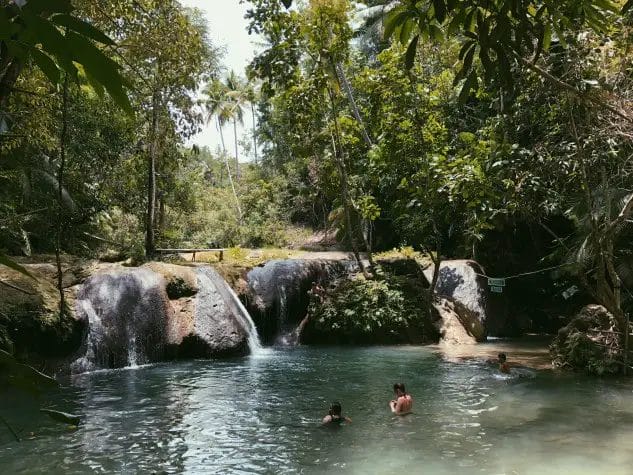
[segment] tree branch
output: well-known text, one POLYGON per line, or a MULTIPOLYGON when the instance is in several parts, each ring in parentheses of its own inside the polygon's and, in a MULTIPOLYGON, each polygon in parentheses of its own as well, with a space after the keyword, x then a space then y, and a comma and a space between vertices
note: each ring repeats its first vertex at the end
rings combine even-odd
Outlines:
POLYGON ((576 96, 588 100, 594 104, 630 122, 633 122, 633 118, 612 106, 599 97, 591 94, 584 94, 584 93, 568 83, 561 80, 532 62, 524 58, 516 52, 512 52, 518 61, 532 71, 556 85, 560 88, 569 92, 570 92, 576 96))

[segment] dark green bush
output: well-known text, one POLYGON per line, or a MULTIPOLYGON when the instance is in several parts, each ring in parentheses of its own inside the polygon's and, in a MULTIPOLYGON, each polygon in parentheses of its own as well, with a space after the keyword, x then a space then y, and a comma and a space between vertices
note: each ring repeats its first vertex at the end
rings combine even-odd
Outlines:
POLYGON ((360 276, 350 279, 341 279, 330 288, 323 300, 313 299, 308 310, 310 322, 303 335, 303 342, 310 343, 338 344, 343 343, 365 344, 394 343, 425 343, 438 340, 438 334, 430 319, 429 307, 421 281, 406 277, 386 274, 382 280, 367 280, 360 276))

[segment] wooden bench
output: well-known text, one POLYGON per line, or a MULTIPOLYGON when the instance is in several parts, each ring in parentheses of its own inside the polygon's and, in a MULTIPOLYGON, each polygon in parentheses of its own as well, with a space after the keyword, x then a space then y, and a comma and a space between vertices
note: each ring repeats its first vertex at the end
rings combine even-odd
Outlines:
POLYGON ((187 253, 192 254, 192 262, 196 262, 196 253, 205 252, 219 252, 219 261, 223 261, 223 255, 227 248, 209 248, 179 249, 173 248, 175 249, 156 249, 156 252, 160 254, 183 254, 187 253))

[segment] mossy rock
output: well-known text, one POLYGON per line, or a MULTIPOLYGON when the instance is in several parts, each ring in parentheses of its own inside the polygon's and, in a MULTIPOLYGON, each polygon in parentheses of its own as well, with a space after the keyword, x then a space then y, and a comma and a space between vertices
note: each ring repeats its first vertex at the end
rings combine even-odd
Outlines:
POLYGON ((617 333, 612 332, 617 326, 614 318, 602 305, 587 305, 564 327, 560 329, 550 348, 554 366, 564 369, 584 372, 597 375, 616 374, 621 370, 622 350, 619 343, 617 333))
POLYGON ((166 282, 166 288, 167 294, 170 300, 175 300, 195 295, 198 291, 197 279, 194 267, 171 264, 160 262, 151 262, 143 266, 163 276, 166 282))
MULTIPOLYGON (((33 278, 7 268, 0 267, 0 278, 6 285, 0 285, 0 344, 7 350, 11 350, 22 357, 29 358, 34 355, 46 357, 56 357, 68 355, 78 348, 81 342, 85 322, 75 321, 69 304, 61 317, 59 310, 59 295, 56 285, 57 270, 50 264, 24 264, 33 278)), ((70 286, 77 280, 73 273, 64 276, 64 284, 70 286)), ((72 292, 66 290, 68 301, 72 302, 72 292)))

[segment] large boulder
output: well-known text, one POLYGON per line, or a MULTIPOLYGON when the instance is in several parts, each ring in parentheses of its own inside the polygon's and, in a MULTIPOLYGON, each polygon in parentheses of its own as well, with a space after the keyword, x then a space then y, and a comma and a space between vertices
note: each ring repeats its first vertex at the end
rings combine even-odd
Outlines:
MULTIPOLYGON (((56 267, 51 264, 33 264, 23 263, 23 267, 29 272, 30 277, 4 266, 0 266, 0 348, 15 354, 20 358, 28 359, 42 367, 45 360, 59 358, 76 351, 80 344, 87 321, 76 318, 73 312, 67 311, 60 317, 56 267)), ((66 266, 63 285, 68 307, 72 310, 74 294, 72 287, 76 281, 83 277, 74 269, 66 266)))
POLYGON ((84 356, 74 364, 74 371, 82 371, 96 368, 115 368, 133 364, 160 361, 164 356, 165 338, 168 321, 174 318, 174 312, 167 295, 165 279, 161 275, 146 268, 137 268, 97 274, 90 277, 81 287, 77 295, 76 312, 80 319, 85 319, 89 322, 84 356))
POLYGON ((320 259, 316 260, 302 259, 271 260, 270 261, 249 271, 246 277, 248 287, 244 295, 247 307, 256 324, 263 342, 267 344, 291 344, 296 343, 296 328, 306 315, 310 299, 309 291, 313 282, 317 282, 324 288, 335 278, 348 270, 350 264, 343 261, 320 259))
POLYGON ((88 321, 88 329, 82 350, 71 368, 75 373, 99 367, 110 368, 177 358, 217 357, 246 354, 248 350, 248 325, 237 300, 226 283, 211 267, 191 267, 157 263, 152 263, 140 268, 128 268, 120 267, 93 275, 82 284, 78 292, 75 307, 78 318, 88 321))
MULTIPOLYGON (((459 320, 469 334, 478 341, 485 341, 487 336, 486 324, 488 317, 488 285, 482 268, 477 262, 470 260, 453 260, 441 262, 436 289, 437 295, 453 302, 453 308, 460 316, 459 320)), ((432 266, 424 270, 424 274, 428 281, 432 282, 433 272, 432 266)))
POLYGON ((479 340, 468 330, 471 326, 468 321, 464 321, 464 312, 457 303, 446 299, 441 299, 433 305, 438 317, 434 321, 435 326, 440 334, 442 343, 449 345, 463 345, 476 344, 479 340))
POLYGON ((183 358, 218 357, 248 354, 248 324, 239 303, 226 282, 215 270, 209 267, 198 267, 195 273, 196 279, 195 294, 186 297, 175 303, 178 309, 174 318, 169 322, 167 342, 169 346, 169 353, 174 356, 183 358))
POLYGON ((560 368, 586 372, 599 375, 606 374, 615 374, 621 370, 621 362, 623 358, 623 351, 620 344, 616 321, 611 313, 604 306, 592 304, 583 307, 577 315, 565 326, 560 329, 550 348, 554 366, 560 368))

